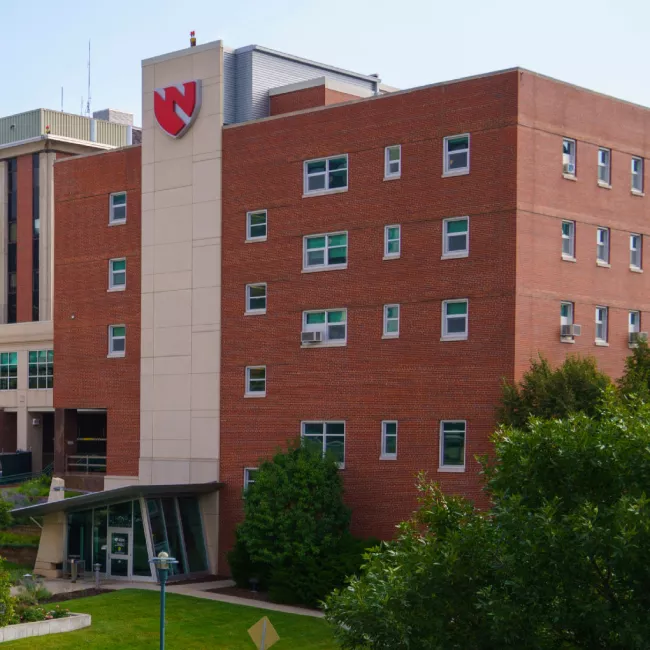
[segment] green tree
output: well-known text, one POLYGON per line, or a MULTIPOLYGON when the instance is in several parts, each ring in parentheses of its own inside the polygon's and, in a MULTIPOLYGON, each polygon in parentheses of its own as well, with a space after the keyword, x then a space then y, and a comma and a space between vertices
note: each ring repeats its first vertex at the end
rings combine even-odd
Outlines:
POLYGON ((518 427, 525 427, 530 417, 550 418, 563 418, 572 413, 581 412, 593 415, 597 412, 602 392, 610 383, 610 379, 598 369, 595 359, 591 357, 583 358, 576 356, 568 356, 560 367, 555 369, 551 367, 547 359, 540 355, 539 359, 532 359, 530 368, 524 375, 518 385, 504 382, 502 405, 498 413, 499 421, 505 424, 518 427))
POLYGON ((634 394, 639 395, 647 399, 650 395, 650 347, 646 341, 640 340, 634 349, 632 354, 627 357, 625 363, 625 369, 624 373, 618 382, 619 387, 622 393, 628 395, 634 394))
POLYGON ((362 575, 328 599, 327 618, 334 624, 337 636, 345 649, 472 650, 639 650, 647 648, 650 635, 650 565, 646 560, 650 541, 650 501, 646 493, 650 482, 650 406, 635 398, 621 403, 613 389, 607 390, 596 418, 580 413, 561 420, 531 420, 526 430, 503 426, 495 436, 495 459, 484 467, 494 505, 489 513, 479 513, 461 499, 445 497, 435 488, 427 486, 422 507, 412 522, 403 526, 400 539, 369 555, 362 575))
POLYGON ((299 446, 278 454, 270 461, 262 463, 256 474, 254 483, 248 488, 244 503, 245 519, 237 530, 235 548, 228 557, 234 579, 240 584, 246 584, 252 576, 256 578, 263 588, 268 586, 272 599, 284 602, 301 602, 315 605, 335 587, 343 584, 346 574, 359 568, 363 548, 349 534, 350 510, 343 502, 343 485, 336 459, 329 456, 323 457, 321 449, 299 446))

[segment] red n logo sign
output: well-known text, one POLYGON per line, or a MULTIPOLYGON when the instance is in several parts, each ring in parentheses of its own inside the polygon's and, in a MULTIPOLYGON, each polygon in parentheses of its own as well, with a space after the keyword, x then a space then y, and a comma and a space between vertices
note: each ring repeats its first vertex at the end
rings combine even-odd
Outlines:
POLYGON ((154 90, 154 114, 159 127, 172 137, 177 138, 182 136, 189 128, 198 115, 201 104, 201 79, 154 90))

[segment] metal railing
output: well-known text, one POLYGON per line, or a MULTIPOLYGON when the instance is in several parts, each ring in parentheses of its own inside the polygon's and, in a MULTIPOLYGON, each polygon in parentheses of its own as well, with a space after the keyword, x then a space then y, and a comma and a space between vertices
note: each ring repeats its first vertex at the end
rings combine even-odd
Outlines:
POLYGON ((0 476, 0 485, 6 485, 26 482, 44 475, 51 476, 53 471, 53 462, 39 472, 19 474, 6 476, 0 476))
POLYGON ((106 473, 106 456, 80 455, 70 455, 66 457, 66 468, 68 473, 83 473, 87 474, 96 473, 106 473))

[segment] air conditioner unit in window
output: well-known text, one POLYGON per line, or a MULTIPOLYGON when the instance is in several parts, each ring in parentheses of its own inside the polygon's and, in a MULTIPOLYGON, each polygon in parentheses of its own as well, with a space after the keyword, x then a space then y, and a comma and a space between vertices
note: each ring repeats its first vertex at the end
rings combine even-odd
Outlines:
POLYGON ((323 331, 301 331, 301 340, 302 344, 314 343, 318 343, 323 341, 323 331))
POLYGON ((641 341, 648 341, 648 332, 630 332, 629 335, 629 344, 635 344, 641 341))
POLYGON ((581 335, 581 325, 561 325, 561 337, 573 337, 581 335))
POLYGON ((564 163, 563 166, 563 173, 571 175, 575 175, 575 164, 573 163, 564 163))

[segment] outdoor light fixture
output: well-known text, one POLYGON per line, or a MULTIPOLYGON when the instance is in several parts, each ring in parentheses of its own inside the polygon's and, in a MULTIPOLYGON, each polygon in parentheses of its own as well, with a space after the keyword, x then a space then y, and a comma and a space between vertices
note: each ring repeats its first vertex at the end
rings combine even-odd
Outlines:
POLYGON ((174 564, 178 564, 178 560, 169 556, 165 551, 161 551, 157 557, 150 559, 150 563, 154 564, 158 572, 159 581, 161 586, 160 613, 160 650, 164 650, 165 644, 165 599, 166 595, 165 588, 166 583, 170 570, 174 564))

